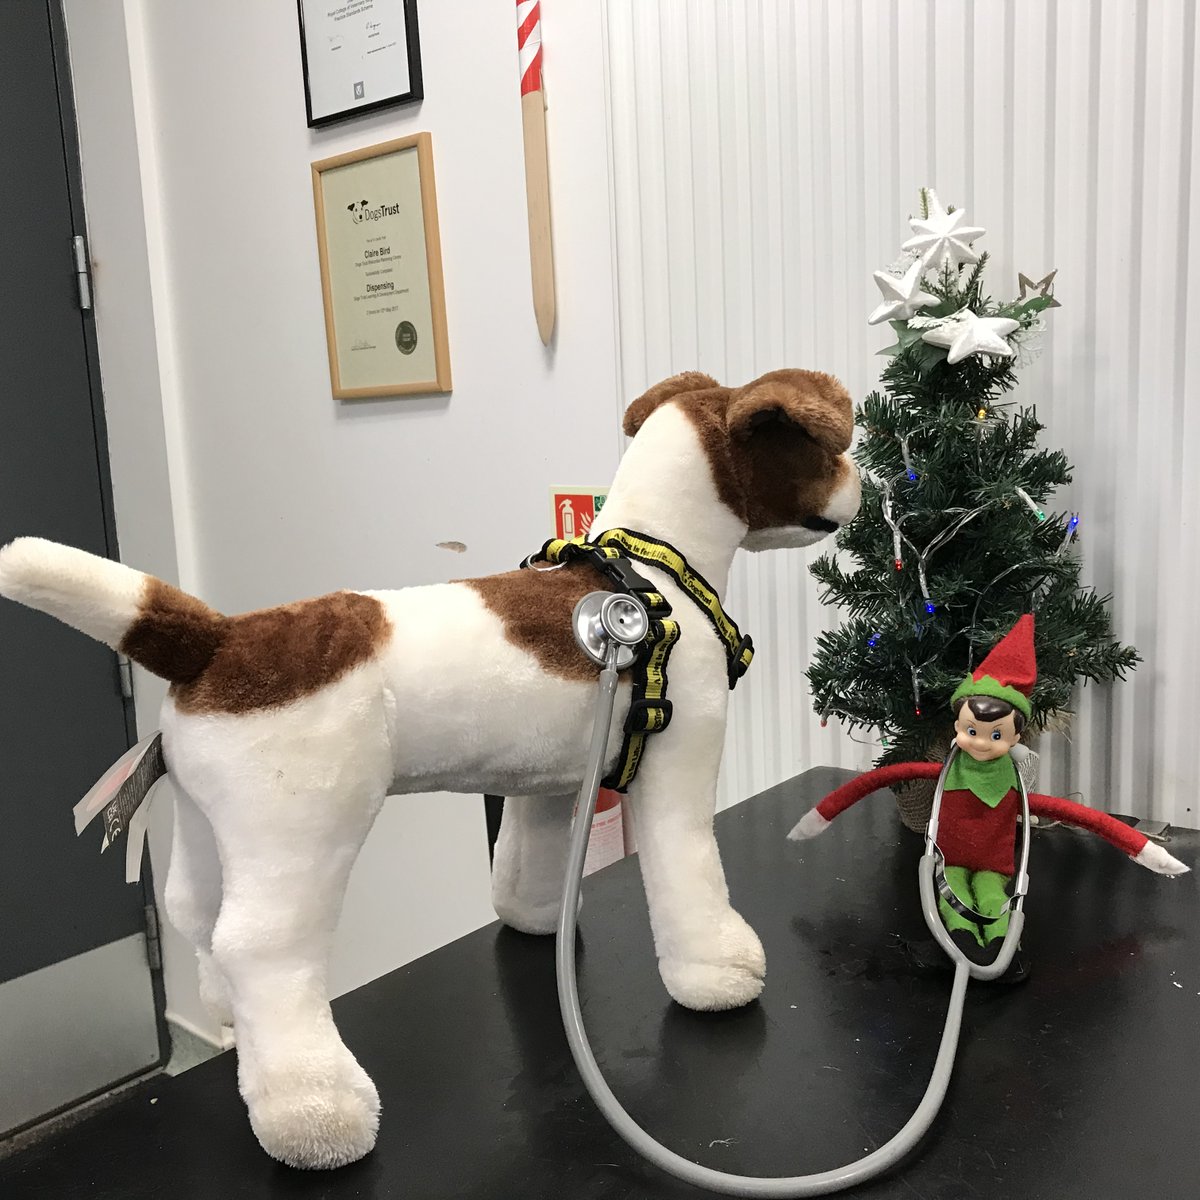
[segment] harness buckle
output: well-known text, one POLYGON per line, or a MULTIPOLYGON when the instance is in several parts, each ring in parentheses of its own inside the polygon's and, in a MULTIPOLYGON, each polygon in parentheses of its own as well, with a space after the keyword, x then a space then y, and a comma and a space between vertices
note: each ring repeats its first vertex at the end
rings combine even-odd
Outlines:
POLYGON ((630 592, 656 592, 657 588, 638 572, 632 566, 628 560, 622 557, 603 560, 600 568, 615 582, 630 592))
POLYGON ((631 703, 625 722, 625 732, 660 732, 668 727, 672 718, 673 708, 672 702, 666 698, 656 699, 642 698, 631 703))
POLYGON ((752 638, 748 635, 744 635, 735 648, 729 660, 728 675, 730 688, 733 689, 738 681, 745 675, 749 668, 754 649, 752 638), (750 652, 749 656, 745 655, 748 650, 750 652))

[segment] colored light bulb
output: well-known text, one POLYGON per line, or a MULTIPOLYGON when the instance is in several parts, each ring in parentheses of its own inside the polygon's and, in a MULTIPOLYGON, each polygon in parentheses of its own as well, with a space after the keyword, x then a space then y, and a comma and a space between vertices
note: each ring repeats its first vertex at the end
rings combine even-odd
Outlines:
POLYGON ((1039 522, 1043 522, 1047 519, 1044 511, 1039 508, 1039 507, 1029 494, 1022 488, 1019 487, 1015 489, 1016 493, 1029 508, 1036 517, 1039 522))

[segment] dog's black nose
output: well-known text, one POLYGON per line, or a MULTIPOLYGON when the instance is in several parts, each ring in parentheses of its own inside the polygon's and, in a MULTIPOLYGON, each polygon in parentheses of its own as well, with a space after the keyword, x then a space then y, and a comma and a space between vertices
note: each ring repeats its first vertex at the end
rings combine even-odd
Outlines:
POLYGON ((820 516, 811 516, 805 518, 801 521, 801 525, 805 528, 811 530, 824 533, 829 533, 836 532, 840 526, 837 523, 820 516))

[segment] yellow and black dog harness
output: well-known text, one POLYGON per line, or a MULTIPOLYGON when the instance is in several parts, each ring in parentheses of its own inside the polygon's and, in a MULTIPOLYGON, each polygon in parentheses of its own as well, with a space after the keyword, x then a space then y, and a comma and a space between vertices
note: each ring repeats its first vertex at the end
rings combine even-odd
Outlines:
POLYGON ((672 704, 667 697, 667 662, 681 632, 666 598, 630 564, 630 558, 665 571, 705 615, 726 647, 729 688, 733 688, 748 668, 753 657, 753 643, 726 614, 715 591, 673 546, 654 537, 618 527, 604 531, 592 542, 582 538, 552 539, 521 564, 586 562, 603 575, 617 592, 634 596, 644 605, 649 618, 649 630, 631 666, 632 696, 617 764, 601 786, 624 793, 637 774, 647 735, 665 729, 671 720, 672 704))

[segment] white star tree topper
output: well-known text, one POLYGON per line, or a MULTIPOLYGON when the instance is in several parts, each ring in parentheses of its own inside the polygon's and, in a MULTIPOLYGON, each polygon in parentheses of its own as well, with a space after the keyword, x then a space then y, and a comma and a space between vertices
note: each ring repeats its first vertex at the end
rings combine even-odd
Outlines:
POLYGON ((884 271, 876 271, 873 276, 883 296, 883 302, 871 312, 867 323, 872 325, 892 320, 909 320, 919 309, 939 303, 939 298, 922 290, 921 285, 925 268, 920 260, 913 263, 901 278, 884 271))
POLYGON ((965 213, 961 209, 950 212, 944 209, 934 189, 923 189, 928 217, 911 219, 910 224, 915 236, 904 242, 902 248, 918 253, 924 269, 940 272, 947 267, 956 271, 962 263, 977 263, 980 257, 971 244, 986 233, 986 229, 964 225, 965 213))
POLYGON ((923 342, 948 349, 947 361, 952 365, 973 354, 982 354, 997 357, 1012 357, 1015 349, 1004 339, 1020 328, 1020 322, 1010 318, 981 317, 969 310, 964 309, 934 326, 925 330, 921 335, 923 342))

